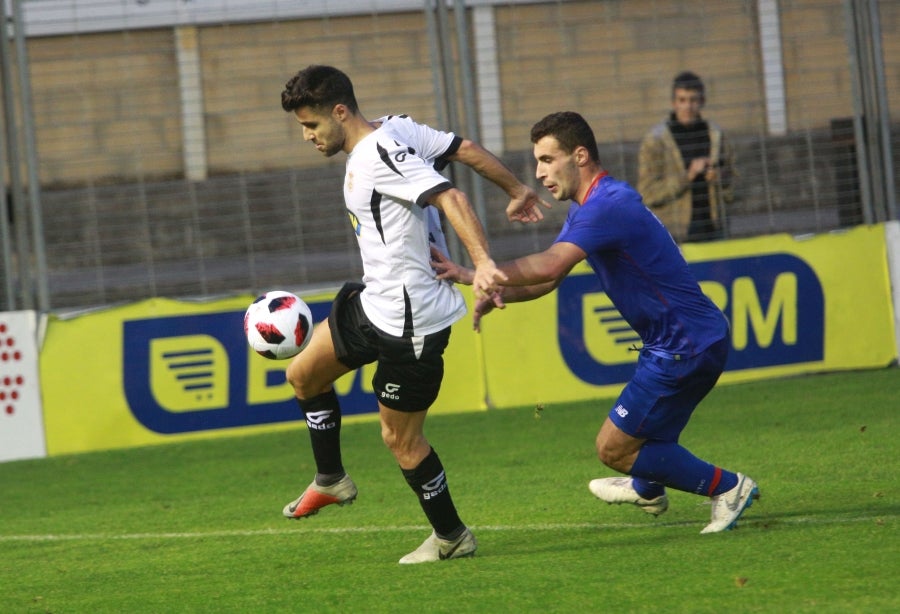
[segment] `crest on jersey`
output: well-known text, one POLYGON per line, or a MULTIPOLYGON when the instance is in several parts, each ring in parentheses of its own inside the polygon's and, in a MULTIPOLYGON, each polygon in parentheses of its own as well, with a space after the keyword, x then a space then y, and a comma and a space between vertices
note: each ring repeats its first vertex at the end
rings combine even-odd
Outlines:
POLYGON ((360 237, 361 225, 357 216, 353 212, 348 209, 347 212, 352 226, 355 234, 360 237))

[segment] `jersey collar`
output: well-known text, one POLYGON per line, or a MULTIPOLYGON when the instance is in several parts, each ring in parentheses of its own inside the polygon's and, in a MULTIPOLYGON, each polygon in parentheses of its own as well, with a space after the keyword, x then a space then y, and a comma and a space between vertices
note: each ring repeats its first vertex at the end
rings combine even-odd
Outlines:
POLYGON ((593 180, 589 187, 581 204, 587 201, 592 193, 599 183, 604 177, 608 176, 608 171, 604 170, 597 175, 593 180))

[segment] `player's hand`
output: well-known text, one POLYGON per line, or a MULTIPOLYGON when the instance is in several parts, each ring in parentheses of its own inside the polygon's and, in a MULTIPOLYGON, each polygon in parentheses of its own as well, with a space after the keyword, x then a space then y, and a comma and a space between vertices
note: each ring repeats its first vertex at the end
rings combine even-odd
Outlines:
POLYGON ((477 300, 475 306, 473 316, 473 328, 476 332, 480 332, 480 322, 482 317, 490 312, 495 308, 504 309, 505 305, 500 292, 496 292, 491 297, 477 300))
POLYGON ((540 207, 551 208, 551 205, 540 198, 534 190, 527 186, 524 186, 519 195, 511 199, 506 209, 507 216, 509 221, 517 221, 523 223, 532 223, 541 221, 544 217, 540 207))
POLYGON ((475 271, 459 265, 451 260, 433 245, 431 248, 431 265, 436 274, 436 279, 449 281, 466 285, 472 285, 475 271))
POLYGON ((487 259, 476 266, 472 282, 473 290, 476 299, 489 298, 494 294, 499 292, 501 284, 509 278, 497 268, 493 260, 487 259))

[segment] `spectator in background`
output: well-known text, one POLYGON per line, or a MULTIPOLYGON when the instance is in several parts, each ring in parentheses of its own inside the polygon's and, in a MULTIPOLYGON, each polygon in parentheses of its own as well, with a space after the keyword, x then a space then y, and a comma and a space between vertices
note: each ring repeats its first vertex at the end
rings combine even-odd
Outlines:
POLYGON ((639 151, 639 174, 637 186, 645 204, 654 211, 678 243, 720 239, 725 236, 724 205, 733 201, 732 180, 734 176, 734 155, 720 128, 712 122, 700 117, 705 101, 704 85, 700 77, 691 72, 682 72, 675 77, 672 87, 672 110, 667 120, 656 125, 644 136, 639 151))

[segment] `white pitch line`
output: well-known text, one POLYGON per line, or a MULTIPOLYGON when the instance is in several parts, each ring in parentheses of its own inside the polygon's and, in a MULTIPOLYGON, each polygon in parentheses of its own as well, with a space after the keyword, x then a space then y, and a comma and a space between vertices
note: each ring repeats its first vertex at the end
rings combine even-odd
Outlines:
MULTIPOLYGON (((46 534, 24 535, 0 535, 0 542, 48 542, 81 541, 146 540, 192 539, 235 537, 301 535, 305 533, 330 534, 360 533, 401 532, 423 531, 432 528, 424 525, 409 525, 403 526, 339 527, 333 528, 323 527, 290 529, 228 530, 201 532, 170 532, 114 534, 46 534)), ((675 522, 621 523, 558 523, 514 525, 473 525, 469 527, 474 531, 493 532, 634 529, 643 529, 651 527, 673 527, 698 525, 703 523, 692 521, 675 522)), ((801 517, 791 518, 744 518, 745 525, 769 522, 791 525, 825 525, 894 520, 898 515, 889 514, 835 518, 801 517)))

